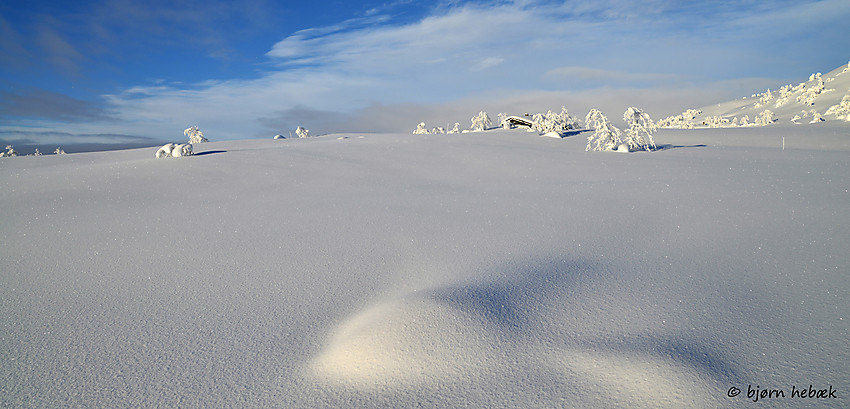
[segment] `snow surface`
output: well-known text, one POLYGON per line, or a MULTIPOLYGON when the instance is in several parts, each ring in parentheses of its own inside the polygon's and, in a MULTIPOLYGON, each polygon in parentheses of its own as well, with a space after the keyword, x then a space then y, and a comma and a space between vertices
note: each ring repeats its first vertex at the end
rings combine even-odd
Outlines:
POLYGON ((837 399, 769 399, 769 407, 847 407, 850 378, 848 250, 850 246, 850 130, 844 121, 812 125, 778 124, 762 128, 661 130, 654 135, 659 151, 626 154, 585 152, 586 131, 560 139, 535 137, 522 130, 437 135, 341 134, 302 139, 209 142, 196 146, 195 155, 179 160, 156 160, 156 148, 1 159, 0 169, 0 407, 647 407, 747 407, 747 388, 836 387, 837 399), (731 386, 743 389, 741 397, 726 397, 731 386))

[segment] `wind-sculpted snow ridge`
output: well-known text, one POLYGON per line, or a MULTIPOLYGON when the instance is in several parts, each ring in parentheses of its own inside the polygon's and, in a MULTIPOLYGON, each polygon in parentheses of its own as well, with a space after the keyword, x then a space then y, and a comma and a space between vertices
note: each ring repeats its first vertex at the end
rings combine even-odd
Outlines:
MULTIPOLYGON (((374 303, 338 325, 323 348, 310 363, 310 374, 319 381, 370 393, 387 390, 455 388, 466 383, 468 388, 481 379, 490 379, 494 400, 486 403, 505 406, 529 404, 502 399, 513 394, 544 390, 554 381, 562 390, 549 392, 563 395, 564 402, 579 401, 602 405, 638 407, 685 407, 696 402, 720 404, 722 400, 711 394, 735 376, 733 366, 703 340, 688 340, 625 332, 615 342, 592 329, 601 323, 583 320, 588 302, 617 304, 608 297, 593 294, 597 272, 565 271, 522 271, 513 282, 469 283, 422 290, 374 303), (511 378, 521 372, 531 382, 518 390, 511 378)), ((547 262, 548 267, 589 268, 580 264, 547 262)), ((543 391, 533 405, 544 405, 552 397, 543 391)), ((604 332, 619 333, 613 326, 604 332)))

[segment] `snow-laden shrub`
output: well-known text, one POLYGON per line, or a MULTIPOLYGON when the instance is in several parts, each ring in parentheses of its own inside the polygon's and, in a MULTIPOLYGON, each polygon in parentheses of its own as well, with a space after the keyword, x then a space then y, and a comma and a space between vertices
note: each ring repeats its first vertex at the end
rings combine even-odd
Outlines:
POLYGON ((809 80, 812 84, 805 88, 805 89, 801 95, 797 97, 797 101, 809 106, 814 105, 815 100, 825 89, 825 84, 822 78, 822 73, 815 73, 810 76, 809 80))
POLYGON ((174 157, 189 156, 193 155, 193 148, 191 144, 180 144, 170 143, 162 146, 156 153, 156 158, 174 157))
POLYGON ((802 119, 799 114, 797 115, 795 115, 791 120, 792 123, 799 124, 800 122, 798 121, 802 120, 802 119))
POLYGON ((782 106, 786 104, 793 95, 792 88, 793 88, 790 84, 784 86, 780 88, 779 93, 779 97, 778 97, 774 106, 777 108, 782 106))
POLYGON ((845 95, 839 104, 834 105, 828 108, 825 115, 835 115, 837 119, 841 120, 850 121, 850 95, 845 95))
POLYGON ((6 152, 0 152, 0 157, 11 157, 18 156, 17 152, 14 149, 12 145, 7 145, 5 149, 6 149, 6 152))
POLYGON ((457 122, 456 122, 451 130, 448 131, 448 133, 453 134, 460 133, 459 126, 461 125, 457 122))
POLYGON ((511 129, 512 125, 508 120, 509 116, 507 113, 500 113, 497 115, 499 122, 499 126, 504 129, 511 129))
POLYGON ((310 136, 309 134, 309 130, 300 126, 299 125, 295 131, 296 135, 300 138, 306 138, 310 136))
POLYGON ((766 126, 771 124, 775 122, 776 120, 772 111, 768 110, 765 110, 757 116, 755 120, 755 124, 761 126, 766 126))
POLYGON ((568 110, 563 105, 560 112, 556 113, 550 110, 545 114, 534 114, 532 117, 532 125, 531 129, 543 134, 550 133, 559 133, 580 128, 578 120, 569 114, 568 110))
POLYGON ((432 134, 445 134, 446 132, 444 128, 440 127, 435 127, 429 132, 432 134))
POLYGON ((42 153, 37 149, 39 148, 36 148, 33 154, 33 156, 42 156, 42 153))
POLYGON ((672 116, 659 120, 656 126, 660 128, 692 129, 696 126, 692 122, 703 111, 696 109, 687 109, 686 111, 679 115, 672 116))
POLYGON ((58 146, 54 152, 54 154, 60 155, 61 154, 65 154, 65 151, 63 150, 59 147, 58 146))
POLYGON ((639 150, 647 150, 657 148, 652 138, 652 133, 658 130, 648 113, 642 111, 635 107, 630 107, 624 113, 623 119, 629 127, 625 132, 625 137, 624 141, 632 151, 639 150))
POLYGON ((710 128, 717 128, 726 127, 729 123, 728 119, 723 118, 719 116, 708 116, 703 120, 702 124, 707 126, 710 128))
POLYGON ((429 133, 426 127, 426 126, 425 122, 420 122, 417 126, 417 127, 413 132, 413 134, 427 134, 429 133))
POLYGON ((812 120, 808 123, 812 124, 822 122, 826 121, 825 120, 821 114, 816 111, 812 110, 812 120))
POLYGON ((481 111, 479 114, 471 118, 472 126, 471 128, 473 132, 484 131, 492 125, 492 121, 488 115, 485 111, 481 111))
POLYGON ((748 115, 744 115, 741 119, 739 123, 739 126, 744 127, 752 126, 751 122, 750 124, 749 121, 749 117, 748 115))
POLYGON ((184 130, 184 134, 189 138, 189 143, 191 144, 207 142, 209 141, 204 137, 202 133, 196 125, 191 127, 184 130))
POLYGON ((613 150, 624 141, 620 138, 621 131, 610 123, 610 121, 597 109, 591 109, 585 119, 586 126, 595 130, 594 134, 588 137, 587 151, 591 150, 596 151, 613 150))
POLYGON ((755 107, 759 107, 767 104, 774 99, 774 96, 771 90, 768 88, 766 92, 761 94, 760 95, 759 103, 756 104, 755 107))

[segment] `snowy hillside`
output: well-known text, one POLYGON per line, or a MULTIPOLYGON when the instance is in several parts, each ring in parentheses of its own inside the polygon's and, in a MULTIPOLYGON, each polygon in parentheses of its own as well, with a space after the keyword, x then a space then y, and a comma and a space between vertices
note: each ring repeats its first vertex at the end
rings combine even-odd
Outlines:
POLYGON ((827 121, 850 121, 850 62, 826 74, 814 73, 805 81, 795 84, 789 84, 777 89, 765 91, 748 97, 695 109, 688 110, 679 115, 659 121, 659 126, 677 128, 702 127, 725 127, 767 125, 777 123, 812 124, 827 121))

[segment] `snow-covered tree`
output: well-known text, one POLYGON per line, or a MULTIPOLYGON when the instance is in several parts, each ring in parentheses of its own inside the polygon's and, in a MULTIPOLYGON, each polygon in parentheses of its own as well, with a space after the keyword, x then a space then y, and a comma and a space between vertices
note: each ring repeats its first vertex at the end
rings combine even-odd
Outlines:
POLYGON ((459 126, 461 125, 457 122, 456 122, 451 130, 448 131, 448 133, 453 134, 460 133, 459 126))
POLYGON ((65 151, 63 150, 59 147, 58 146, 54 152, 54 154, 60 155, 61 154, 65 154, 65 151))
POLYGON ((571 130, 580 128, 578 120, 569 114, 568 110, 562 106, 561 111, 557 113, 550 110, 545 114, 534 114, 532 117, 532 130, 542 133, 551 133, 549 132, 562 133, 571 130))
POLYGON ((625 132, 625 141, 628 145, 630 151, 639 150, 648 150, 657 148, 652 138, 652 133, 656 131, 657 129, 649 114, 634 107, 629 107, 624 113, 624 120, 628 126, 625 132))
POLYGON ((33 156, 42 156, 42 153, 37 149, 39 148, 36 148, 33 154, 33 156))
POLYGON ((420 122, 417 126, 417 127, 413 132, 413 134, 427 134, 429 133, 426 127, 426 126, 425 122, 420 122))
POLYGON ((770 89, 766 89, 768 90, 764 93, 760 95, 759 103, 758 103, 754 106, 757 107, 768 104, 768 103, 774 99, 774 95, 770 89))
POLYGON ((586 151, 592 150, 597 151, 612 150, 624 142, 620 139, 621 131, 610 123, 610 121, 597 109, 591 109, 585 119, 585 123, 588 129, 593 128, 595 132, 588 139, 586 151))
POLYGON ((828 108, 825 115, 835 115, 837 119, 841 120, 850 121, 850 95, 845 95, 839 104, 834 105, 828 108))
POLYGON ((446 132, 444 128, 440 127, 435 127, 429 132, 432 134, 445 134, 446 132))
POLYGON ((766 126, 772 124, 775 120, 774 113, 769 110, 765 110, 757 116, 755 120, 755 124, 761 126, 766 126))
POLYGON ((208 142, 208 140, 204 137, 202 133, 196 125, 191 127, 184 130, 184 134, 189 138, 189 143, 199 143, 208 142))
POLYGON ((18 156, 17 152, 14 149, 12 145, 7 145, 5 149, 6 149, 6 152, 0 152, 0 157, 11 157, 18 156))
POLYGON ((309 134, 309 130, 300 126, 299 125, 295 131, 296 135, 300 138, 306 138, 310 136, 309 134))
POLYGON ((484 131, 492 125, 492 121, 488 115, 485 111, 481 111, 479 114, 471 118, 472 126, 472 131, 484 131))
POLYGON ((511 129, 512 125, 511 124, 507 119, 509 115, 505 113, 499 113, 498 115, 499 125, 501 128, 506 129, 511 129))
POLYGON ((826 121, 825 120, 821 114, 814 110, 812 112, 812 118, 810 122, 808 123, 812 124, 822 122, 826 121))
POLYGON ((815 73, 810 76, 809 81, 811 84, 803 91, 802 95, 797 97, 797 101, 809 106, 814 105, 815 100, 825 89, 825 84, 822 77, 822 73, 815 73))

